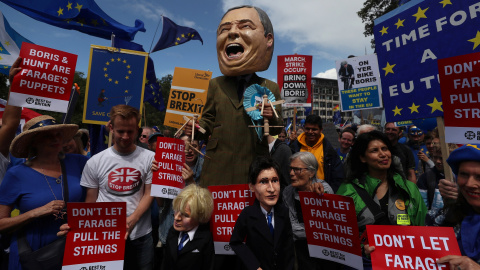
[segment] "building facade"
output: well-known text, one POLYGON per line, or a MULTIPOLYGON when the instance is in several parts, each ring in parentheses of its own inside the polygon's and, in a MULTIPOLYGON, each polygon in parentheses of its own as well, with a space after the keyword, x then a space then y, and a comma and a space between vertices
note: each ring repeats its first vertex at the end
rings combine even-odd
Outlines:
MULTIPOLYGON (((312 80, 312 87, 311 91, 312 95, 312 108, 311 113, 320 116, 324 123, 333 122, 333 108, 338 105, 340 106, 339 94, 337 80, 334 79, 318 78, 313 77, 312 80)), ((293 119, 294 115, 294 108, 283 108, 283 118, 286 124, 289 119, 293 119)), ((299 125, 300 121, 305 118, 309 111, 302 107, 297 107, 297 125, 299 125)), ((352 121, 352 111, 348 112, 342 112, 342 123, 348 120, 352 121)))

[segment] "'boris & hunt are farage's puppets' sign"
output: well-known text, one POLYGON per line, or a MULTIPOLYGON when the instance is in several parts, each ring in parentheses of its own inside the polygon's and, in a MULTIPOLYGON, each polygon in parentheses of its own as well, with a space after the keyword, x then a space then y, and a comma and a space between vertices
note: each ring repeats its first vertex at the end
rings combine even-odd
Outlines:
POLYGON ((157 137, 157 145, 155 159, 158 163, 158 170, 153 172, 151 195, 157 197, 172 199, 176 197, 181 190, 186 186, 182 174, 182 169, 185 162, 185 144, 183 140, 174 138, 161 137, 157 137))
POLYGON ((21 47, 20 56, 22 60, 21 64, 22 70, 14 77, 10 93, 9 104, 11 105, 51 111, 63 112, 67 112, 74 77, 77 55, 72 54, 33 44, 24 42, 21 47))
POLYGON ((68 223, 71 228, 67 236, 62 270, 95 269, 114 270, 123 268, 124 253, 125 247, 126 219, 126 202, 100 202, 98 203, 68 203, 68 223))

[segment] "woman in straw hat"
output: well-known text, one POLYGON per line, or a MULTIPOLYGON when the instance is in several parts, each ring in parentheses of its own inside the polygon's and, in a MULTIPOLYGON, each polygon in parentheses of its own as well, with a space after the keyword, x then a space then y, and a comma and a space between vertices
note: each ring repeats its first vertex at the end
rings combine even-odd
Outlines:
POLYGON ((57 124, 51 116, 40 116, 30 120, 24 125, 23 132, 14 139, 10 148, 12 155, 18 158, 27 158, 27 162, 13 167, 8 170, 0 187, 0 233, 14 232, 10 246, 10 252, 9 269, 22 269, 19 259, 19 247, 25 246, 23 241, 17 239, 23 239, 24 234, 30 248, 34 251, 58 239, 56 235, 59 228, 64 221, 66 212, 66 202, 83 202, 85 195, 80 185, 81 174, 87 158, 81 155, 71 154, 64 155, 61 151, 65 142, 73 137, 78 129, 78 125, 68 124, 57 124), (11 218, 10 213, 14 207, 20 209, 20 215, 11 218))

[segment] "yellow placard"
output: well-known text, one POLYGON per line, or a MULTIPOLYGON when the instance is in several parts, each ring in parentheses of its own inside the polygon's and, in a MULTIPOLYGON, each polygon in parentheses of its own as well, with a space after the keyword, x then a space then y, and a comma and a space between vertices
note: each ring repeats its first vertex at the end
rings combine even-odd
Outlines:
POLYGON ((408 215, 409 214, 397 214, 397 225, 411 225, 410 219, 408 215))
POLYGON ((193 117, 196 113, 200 119, 206 100, 209 82, 213 73, 209 71, 198 70, 176 67, 175 69, 170 92, 170 96, 168 101, 164 125, 176 128, 180 128, 185 122, 182 116, 193 117))

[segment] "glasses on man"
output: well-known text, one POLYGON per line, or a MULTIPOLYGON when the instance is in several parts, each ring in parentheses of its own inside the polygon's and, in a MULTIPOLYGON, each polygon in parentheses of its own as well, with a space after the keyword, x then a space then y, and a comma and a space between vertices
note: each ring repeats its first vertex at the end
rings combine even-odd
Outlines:
POLYGON ((308 170, 307 168, 293 167, 290 166, 289 169, 290 167, 290 171, 293 170, 295 174, 299 174, 302 173, 302 170, 308 170))
POLYGON ((423 130, 419 129, 421 128, 416 128, 416 127, 414 128, 410 128, 409 133, 411 135, 416 135, 420 136, 423 135, 423 130))
POLYGON ((143 135, 142 133, 141 138, 147 138, 149 136, 145 135, 143 135))

